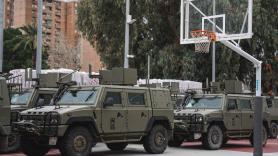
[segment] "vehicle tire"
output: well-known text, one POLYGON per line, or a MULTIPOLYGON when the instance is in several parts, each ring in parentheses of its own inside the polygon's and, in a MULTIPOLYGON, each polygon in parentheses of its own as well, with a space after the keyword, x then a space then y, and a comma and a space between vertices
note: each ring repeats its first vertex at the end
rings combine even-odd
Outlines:
POLYGON ((0 151, 2 153, 11 153, 19 151, 20 147, 20 135, 14 134, 12 134, 8 136, 8 147, 5 149, 0 151))
POLYGON ((123 142, 121 143, 107 143, 106 146, 112 151, 122 151, 127 147, 128 143, 123 142))
POLYGON ((21 140, 21 148, 23 153, 28 156, 43 156, 47 154, 50 148, 46 146, 40 145, 36 142, 36 140, 28 138, 29 137, 22 137, 21 140))
POLYGON ((223 136, 223 132, 221 128, 219 128, 221 127, 217 125, 213 125, 209 127, 207 134, 204 134, 202 138, 202 142, 204 147, 207 149, 212 150, 216 150, 221 148, 222 146, 224 137, 223 136))
POLYGON ((184 141, 184 137, 180 136, 174 136, 173 140, 171 140, 168 142, 168 146, 173 147, 180 147, 181 145, 184 141))
POLYGON ((72 129, 71 127, 61 139, 59 143, 59 149, 62 155, 65 156, 89 156, 91 152, 91 150, 93 146, 93 138, 91 134, 87 128, 83 127, 73 127, 72 129))
POLYGON ((271 126, 270 134, 270 138, 275 139, 277 139, 278 133, 278 128, 276 123, 272 123, 271 126))
POLYGON ((168 144, 168 135, 167 131, 165 127, 161 125, 155 125, 151 130, 148 135, 144 138, 143 143, 144 148, 148 153, 153 154, 159 154, 163 153, 166 149, 168 144))
MULTIPOLYGON (((265 126, 263 126, 263 137, 262 135, 263 139, 262 142, 264 148, 266 146, 268 138, 267 132, 267 128, 266 130, 265 126)), ((254 137, 253 139, 253 132, 249 139, 251 146, 254 146, 254 139, 253 141, 254 137)))

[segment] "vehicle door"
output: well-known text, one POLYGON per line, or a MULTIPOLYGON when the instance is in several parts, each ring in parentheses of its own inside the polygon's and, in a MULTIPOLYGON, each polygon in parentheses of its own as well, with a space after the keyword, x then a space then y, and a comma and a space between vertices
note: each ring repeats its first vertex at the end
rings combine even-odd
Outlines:
POLYGON ((241 116, 242 122, 241 120, 242 126, 241 125, 242 131, 247 131, 253 129, 254 116, 254 112, 252 108, 251 98, 250 100, 250 98, 246 98, 242 97, 238 99, 238 108, 241 112, 241 116))
POLYGON ((125 93, 126 98, 125 98, 127 101, 127 122, 129 135, 130 134, 138 132, 144 132, 146 129, 150 116, 151 109, 149 105, 150 102, 148 102, 149 100, 147 96, 146 90, 127 90, 125 93))
POLYGON ((6 83, 6 79, 2 78, 0 78, 0 111, 1 115, 0 120, 0 126, 5 126, 10 125, 10 121, 11 115, 10 117, 11 108, 10 104, 9 91, 6 83))
POLYGON ((106 136, 102 137, 106 140, 111 140, 112 137, 113 139, 114 140, 121 140, 125 139, 125 134, 127 130, 126 123, 126 111, 125 106, 123 100, 123 93, 122 89, 112 89, 106 88, 104 91, 102 102, 101 125, 102 133, 106 136))
POLYGON ((237 100, 236 98, 228 97, 226 103, 226 109, 224 115, 224 121, 225 125, 229 132, 230 131, 234 131, 234 132, 242 130, 241 129, 241 112, 238 110, 237 105, 237 100))

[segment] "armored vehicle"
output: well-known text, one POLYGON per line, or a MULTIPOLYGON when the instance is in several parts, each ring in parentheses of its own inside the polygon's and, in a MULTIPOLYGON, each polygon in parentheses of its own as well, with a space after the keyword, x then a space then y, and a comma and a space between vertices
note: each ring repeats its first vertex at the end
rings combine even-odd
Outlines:
POLYGON ((3 150, 8 148, 8 137, 10 133, 11 127, 10 129, 11 115, 10 100, 9 95, 9 91, 8 86, 6 82, 6 78, 2 77, 0 77, 0 115, 1 113, 0 122, 0 150, 3 150))
MULTIPOLYGON (((58 86, 56 82, 63 76, 66 74, 58 73, 50 73, 48 74, 42 74, 40 75, 40 79, 36 80, 37 84, 32 87, 34 88, 24 90, 15 88, 10 90, 9 95, 10 93, 11 101, 11 117, 12 118, 5 122, 9 122, 10 127, 11 123, 12 122, 16 121, 19 113, 20 112, 31 108, 49 105, 54 95, 58 90, 58 86)), ((15 133, 11 133, 8 137, 8 144, 7 148, 0 150, 2 153, 13 152, 19 150, 20 146, 20 137, 19 135, 15 133)), ((8 84, 8 86, 14 86, 15 84, 10 83, 12 84, 8 84)), ((21 84, 17 84, 18 87, 21 87, 21 84)))
POLYGON ((278 135, 278 126, 277 128, 278 124, 278 99, 277 97, 273 97, 269 98, 265 97, 263 108, 264 108, 264 111, 269 112, 270 116, 270 125, 271 123, 270 130, 270 138, 272 138, 276 139, 278 135))
MULTIPOLYGON (((253 97, 249 95, 237 94, 189 94, 183 104, 178 108, 174 111, 175 117, 174 139, 168 143, 171 146, 180 146, 184 140, 191 141, 197 140, 201 140, 205 148, 213 150, 219 149, 224 144, 230 139, 244 139, 248 138, 253 146, 254 107, 252 105, 252 101, 253 97)), ((263 127, 263 144, 266 145, 269 132, 270 132, 270 125, 269 112, 264 111, 263 127)))
MULTIPOLYGON (((132 84, 134 81, 127 80, 125 75, 116 82, 112 82, 104 78, 103 76, 99 86, 79 87, 69 87, 61 94, 55 98, 55 105, 51 106, 44 106, 40 108, 31 109, 21 112, 19 122, 14 123, 14 130, 18 132, 22 135, 21 146, 24 153, 30 156, 40 156, 46 154, 50 148, 58 148, 64 156, 78 156, 76 155, 88 156, 91 152, 94 142, 102 142, 106 143, 107 147, 113 151, 117 151, 124 150, 129 143, 142 143, 145 149, 148 153, 157 154, 164 152, 168 144, 168 140, 172 138, 173 126, 173 106, 171 102, 170 92, 169 89, 140 87, 121 85, 104 85, 104 83, 114 84, 132 84)), ((128 70, 123 72, 128 76, 128 70)), ((116 69, 120 72, 122 70, 116 69)))

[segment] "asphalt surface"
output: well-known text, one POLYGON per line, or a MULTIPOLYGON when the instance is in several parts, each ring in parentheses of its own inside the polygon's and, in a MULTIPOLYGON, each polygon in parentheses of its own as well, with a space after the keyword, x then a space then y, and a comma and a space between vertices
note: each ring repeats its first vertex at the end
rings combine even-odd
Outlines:
MULTIPOLYGON (((181 147, 177 148, 168 148, 163 155, 164 156, 219 156, 252 156, 253 154, 253 149, 250 145, 248 140, 243 140, 239 141, 229 141, 227 145, 226 145, 220 150, 212 151, 203 149, 201 143, 197 142, 190 142, 184 143, 181 147)), ((143 145, 136 145, 132 144, 127 147, 125 151, 119 152, 112 152, 103 144, 97 144, 95 148, 92 149, 92 156, 127 156, 141 156, 150 155, 145 152, 143 147, 141 146, 143 145)), ((269 140, 267 145, 264 149, 264 156, 278 156, 278 139, 272 139, 274 140, 269 140)), ((49 156, 60 156, 60 154, 58 150, 52 150, 46 155, 49 156)), ((0 154, 0 156, 24 156, 24 154, 20 153, 17 153, 13 154, 0 154)))

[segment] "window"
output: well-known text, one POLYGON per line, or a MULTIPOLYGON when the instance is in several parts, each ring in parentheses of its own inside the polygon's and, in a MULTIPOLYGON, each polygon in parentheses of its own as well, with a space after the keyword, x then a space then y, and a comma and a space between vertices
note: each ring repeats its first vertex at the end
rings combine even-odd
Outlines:
POLYGON ((218 97, 207 97, 203 98, 192 98, 187 104, 186 102, 185 109, 202 109, 200 108, 207 109, 220 109, 222 105, 221 106, 221 102, 222 98, 218 97))
POLYGON ((128 93, 128 101, 130 105, 145 105, 145 100, 144 93, 128 93))
POLYGON ((38 98, 36 102, 36 105, 41 106, 46 106, 50 104, 53 97, 53 94, 39 94, 38 98))
POLYGON ((242 110, 243 109, 252 109, 251 102, 250 100, 244 99, 240 99, 239 101, 238 108, 242 110))
POLYGON ((108 103, 112 105, 117 104, 122 104, 121 93, 119 92, 107 92, 105 99, 105 102, 103 103, 107 104, 108 104, 108 103))
POLYGON ((227 102, 228 106, 227 104, 228 108, 229 106, 228 110, 229 108, 232 110, 236 110, 237 108, 236 102, 237 104, 236 99, 228 99, 228 104, 227 102), (233 109, 230 108, 235 108, 233 109))
POLYGON ((96 97, 97 91, 98 90, 68 90, 70 91, 66 91, 58 102, 58 103, 63 105, 78 104, 95 104, 96 97))
POLYGON ((16 93, 11 95, 11 104, 14 105, 26 105, 28 101, 31 96, 32 92, 31 91, 27 91, 27 92, 20 93, 16 93))

